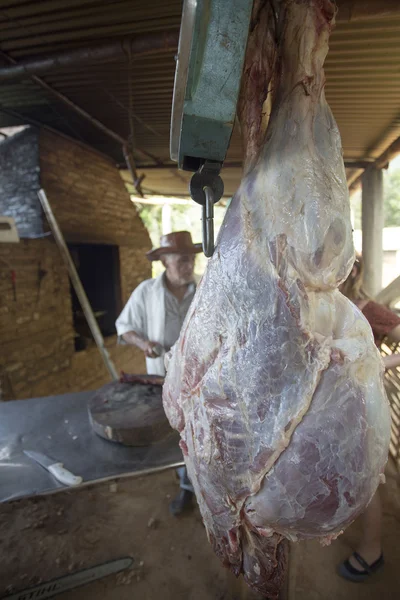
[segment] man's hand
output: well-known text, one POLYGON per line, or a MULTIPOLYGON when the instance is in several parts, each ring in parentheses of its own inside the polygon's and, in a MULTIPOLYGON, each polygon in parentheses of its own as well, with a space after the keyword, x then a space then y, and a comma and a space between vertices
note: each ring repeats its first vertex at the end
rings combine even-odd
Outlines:
POLYGON ((151 358, 156 358, 160 356, 160 348, 161 350, 160 344, 150 341, 145 341, 143 345, 143 350, 145 354, 146 357, 151 358))
POLYGON ((160 356, 162 351, 162 347, 159 343, 145 340, 139 335, 136 332, 132 331, 123 334, 122 336, 127 344, 134 345, 144 352, 145 356, 149 358, 156 358, 160 356))

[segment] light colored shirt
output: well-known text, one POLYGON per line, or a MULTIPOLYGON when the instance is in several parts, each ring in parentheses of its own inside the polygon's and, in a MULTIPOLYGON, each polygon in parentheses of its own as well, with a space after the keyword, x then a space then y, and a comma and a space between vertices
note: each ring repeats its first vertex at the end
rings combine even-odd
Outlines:
POLYGON ((178 340, 183 323, 195 293, 196 288, 194 283, 190 284, 188 287, 184 297, 181 302, 171 293, 166 286, 164 279, 165 303, 165 315, 164 338, 164 345, 165 351, 169 351, 174 344, 178 340))
POLYGON ((150 279, 143 282, 134 290, 116 322, 116 327, 119 338, 119 343, 124 343, 121 335, 133 331, 144 339, 159 343, 164 349, 163 355, 156 358, 146 358, 146 367, 149 374, 165 375, 164 355, 177 340, 185 317, 195 292, 195 284, 190 284, 181 304, 165 286, 163 274, 154 279, 150 279))

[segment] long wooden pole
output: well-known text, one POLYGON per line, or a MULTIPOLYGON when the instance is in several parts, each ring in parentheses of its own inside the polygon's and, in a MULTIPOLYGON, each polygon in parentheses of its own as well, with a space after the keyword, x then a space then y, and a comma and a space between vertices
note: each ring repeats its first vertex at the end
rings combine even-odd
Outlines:
POLYGON ((62 233, 59 227, 44 189, 40 189, 38 194, 41 204, 54 237, 63 259, 67 267, 71 280, 92 334, 98 348, 105 364, 113 380, 119 380, 117 371, 104 344, 104 340, 86 294, 79 277, 62 233))

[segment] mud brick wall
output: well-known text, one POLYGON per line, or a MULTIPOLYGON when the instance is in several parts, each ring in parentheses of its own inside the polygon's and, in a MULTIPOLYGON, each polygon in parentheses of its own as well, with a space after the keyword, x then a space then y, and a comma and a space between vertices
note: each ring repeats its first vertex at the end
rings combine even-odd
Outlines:
MULTIPOLYGON (((46 131, 42 131, 39 138, 40 173, 41 185, 45 189, 60 227, 67 241, 124 245, 134 249, 138 257, 151 247, 150 239, 147 231, 139 217, 119 174, 113 163, 97 154, 46 131)), ((146 271, 150 273, 150 266, 146 271)))
POLYGON ((0 244, 0 363, 2 367, 1 387, 2 391, 2 399, 31 397, 39 380, 58 379, 60 372, 69 368, 69 361, 74 351, 74 345, 69 282, 56 245, 48 238, 39 240, 23 240, 18 244, 0 244), (11 274, 12 269, 16 274, 16 300, 14 296, 11 274), (39 267, 46 272, 39 289, 39 267))
MULTIPOLYGON (((80 352, 75 352, 72 308, 68 274, 52 236, 41 239, 21 240, 19 244, 0 244, 0 396, 2 400, 36 397, 98 388, 110 379, 95 344, 80 352), (16 274, 16 301, 14 297, 11 274, 14 270, 16 274), (46 272, 39 287, 39 268, 46 272)), ((40 184, 45 190, 67 242, 96 243, 117 245, 119 249, 122 302, 126 301, 133 289, 142 281, 151 276, 151 266, 144 255, 151 247, 151 242, 146 229, 138 216, 115 166, 97 153, 48 132, 40 132, 38 138, 39 150, 40 184)), ((118 370, 129 372, 145 372, 145 363, 141 352, 131 347, 116 345, 116 336, 106 337, 106 345, 118 370)), ((47 225, 42 216, 44 229, 47 225)))
POLYGON ((132 292, 144 279, 143 273, 147 273, 146 278, 151 277, 151 265, 145 255, 145 250, 138 252, 135 247, 129 246, 120 246, 119 249, 120 262, 121 280, 121 290, 123 303, 125 304, 132 292))

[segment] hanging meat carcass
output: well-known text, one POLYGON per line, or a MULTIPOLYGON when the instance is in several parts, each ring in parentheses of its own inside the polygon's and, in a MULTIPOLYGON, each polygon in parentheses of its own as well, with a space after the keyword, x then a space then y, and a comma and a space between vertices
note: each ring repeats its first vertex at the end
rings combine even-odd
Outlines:
POLYGON ((269 598, 276 598, 284 573, 284 541, 318 537, 324 544, 332 540, 365 509, 382 478, 387 456, 390 427, 389 410, 382 383, 382 364, 369 327, 361 312, 336 289, 352 268, 354 257, 348 195, 339 132, 325 99, 323 66, 335 11, 331 0, 280 0, 256 3, 249 43, 239 110, 246 149, 245 177, 228 210, 213 254, 171 356, 164 388, 164 406, 171 425, 180 432, 182 449, 209 538, 217 554, 236 574, 243 573, 247 582, 269 598), (261 145, 262 106, 270 80, 274 89, 271 118, 261 145))

